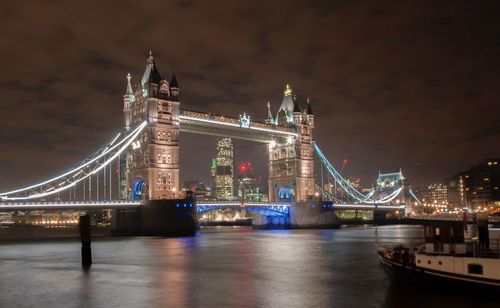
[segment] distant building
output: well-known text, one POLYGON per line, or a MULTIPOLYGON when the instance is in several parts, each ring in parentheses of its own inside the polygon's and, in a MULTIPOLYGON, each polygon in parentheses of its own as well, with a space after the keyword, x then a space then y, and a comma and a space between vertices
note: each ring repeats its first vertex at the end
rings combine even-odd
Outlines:
POLYGON ((462 209, 465 205, 465 194, 464 177, 460 175, 457 175, 447 180, 447 183, 448 205, 450 209, 462 209))
POLYGON ((183 186, 183 190, 188 191, 186 190, 192 191, 194 196, 198 198, 206 199, 211 197, 211 191, 208 187, 207 188, 203 182, 194 180, 189 180, 191 181, 185 181, 183 186))
POLYGON ((465 206, 469 208, 476 209, 500 205, 500 157, 485 160, 485 162, 476 166, 472 167, 467 171, 461 173, 457 176, 459 185, 459 191, 463 191, 464 202, 465 206))
POLYGON ((419 195, 420 199, 424 206, 443 209, 448 208, 448 189, 446 185, 441 183, 428 184, 424 189, 419 190, 419 195))
POLYGON ((232 199, 234 196, 234 165, 233 142, 232 138, 219 138, 217 144, 217 155, 215 161, 215 170, 211 169, 215 172, 213 184, 213 189, 215 192, 215 197, 219 200, 223 200, 232 199))
POLYGON ((239 167, 239 172, 237 188, 238 197, 242 200, 249 201, 254 201, 258 202, 262 201, 264 196, 261 192, 251 166, 251 162, 244 162, 239 167))

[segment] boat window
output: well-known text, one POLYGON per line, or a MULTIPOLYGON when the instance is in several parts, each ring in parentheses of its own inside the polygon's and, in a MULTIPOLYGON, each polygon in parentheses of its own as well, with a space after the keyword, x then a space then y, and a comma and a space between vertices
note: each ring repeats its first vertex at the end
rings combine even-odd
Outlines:
POLYGON ((454 227, 452 227, 454 226, 450 227, 450 237, 453 237, 454 235, 454 227))
POLYGON ((432 227, 430 226, 426 226, 425 231, 427 237, 431 237, 432 235, 432 227))
POLYGON ((440 235, 440 229, 441 228, 437 227, 435 229, 435 235, 438 236, 440 235))
POLYGON ((482 275, 483 273, 483 266, 479 264, 468 264, 468 273, 471 274, 475 274, 482 275))

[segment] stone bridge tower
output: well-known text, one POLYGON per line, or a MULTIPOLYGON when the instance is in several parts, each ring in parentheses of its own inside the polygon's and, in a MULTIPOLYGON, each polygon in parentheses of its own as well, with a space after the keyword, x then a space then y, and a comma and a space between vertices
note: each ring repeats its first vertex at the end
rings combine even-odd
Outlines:
POLYGON ((269 197, 270 201, 304 201, 312 197, 315 193, 314 170, 314 158, 313 141, 314 117, 308 98, 307 103, 307 108, 301 110, 290 86, 286 85, 283 100, 275 118, 274 119, 268 105, 268 116, 267 123, 281 126, 294 127, 299 137, 278 138, 269 143, 269 197))
POLYGON ((174 199, 179 197, 179 144, 178 140, 179 132, 179 87, 174 73, 170 82, 163 78, 159 73, 153 57, 150 53, 142 79, 133 93, 129 74, 127 77, 128 81, 126 94, 124 96, 124 116, 126 128, 134 127, 146 119, 149 124, 145 130, 132 145, 122 159, 122 169, 125 170, 123 177, 122 197, 136 199, 174 199))

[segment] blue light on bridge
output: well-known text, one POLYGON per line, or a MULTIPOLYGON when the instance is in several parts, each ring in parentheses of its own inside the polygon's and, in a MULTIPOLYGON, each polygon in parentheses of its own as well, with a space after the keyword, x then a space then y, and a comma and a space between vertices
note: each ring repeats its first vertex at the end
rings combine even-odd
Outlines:
POLYGON ((293 191, 291 187, 286 186, 282 186, 279 190, 278 195, 280 201, 291 201, 292 199, 292 193, 293 191))
POLYGON ((134 199, 139 199, 142 195, 144 189, 147 184, 145 180, 143 179, 135 179, 134 182, 134 186, 133 195, 134 199))

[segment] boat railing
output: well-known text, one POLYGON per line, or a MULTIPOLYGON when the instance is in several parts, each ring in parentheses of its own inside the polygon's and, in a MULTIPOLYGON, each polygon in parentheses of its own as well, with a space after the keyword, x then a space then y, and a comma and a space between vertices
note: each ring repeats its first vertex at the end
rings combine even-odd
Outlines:
POLYGON ((475 239, 471 241, 471 248, 473 257, 500 258, 500 239, 491 239, 487 242, 481 242, 475 239))
POLYGON ((475 238, 464 243, 460 243, 450 244, 438 242, 434 243, 427 243, 423 244, 418 247, 416 252, 425 254, 430 255, 439 255, 462 256, 474 257, 491 258, 500 258, 500 239, 491 239, 487 242, 481 242, 475 238))

